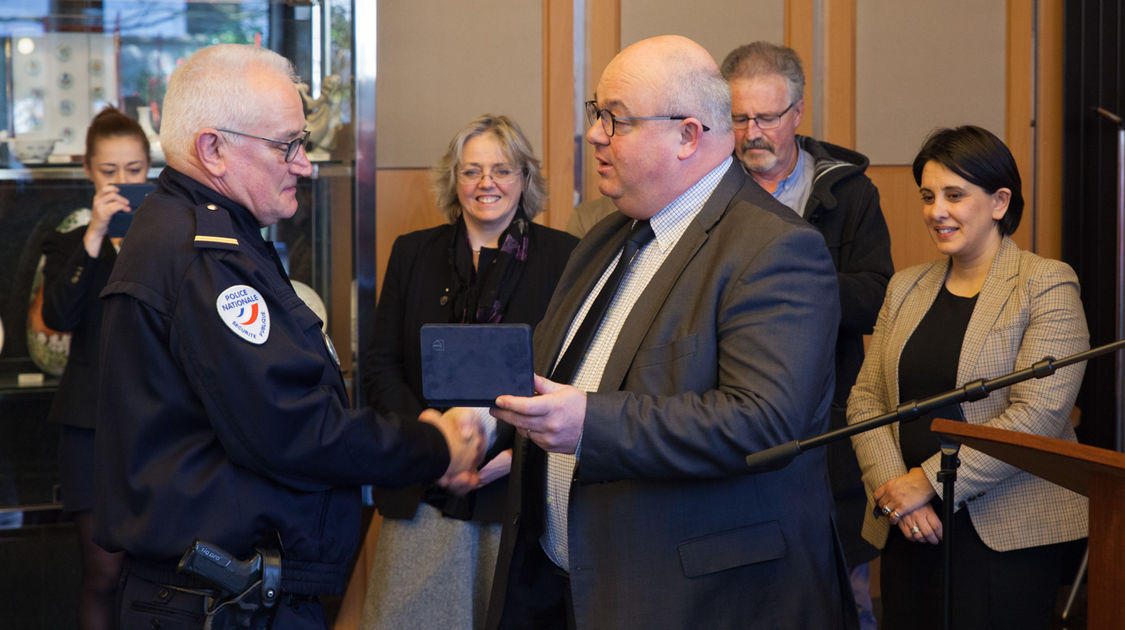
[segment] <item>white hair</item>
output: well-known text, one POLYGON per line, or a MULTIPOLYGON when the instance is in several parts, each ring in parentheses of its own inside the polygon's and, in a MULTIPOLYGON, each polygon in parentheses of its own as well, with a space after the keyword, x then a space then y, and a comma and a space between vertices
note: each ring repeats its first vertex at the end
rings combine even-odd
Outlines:
POLYGON ((195 135, 201 130, 209 127, 239 130, 248 127, 257 114, 260 104, 248 79, 251 72, 265 69, 286 77, 295 84, 298 79, 292 63, 274 51, 250 45, 234 44, 220 44, 201 49, 196 52, 174 71, 170 78, 163 102, 160 136, 162 149, 170 160, 188 159, 192 152, 195 135))
POLYGON ((682 115, 695 117, 718 134, 730 133, 732 129, 731 110, 732 97, 729 85, 715 67, 679 62, 668 69, 668 84, 675 88, 663 96, 666 100, 665 106, 670 115, 682 115))

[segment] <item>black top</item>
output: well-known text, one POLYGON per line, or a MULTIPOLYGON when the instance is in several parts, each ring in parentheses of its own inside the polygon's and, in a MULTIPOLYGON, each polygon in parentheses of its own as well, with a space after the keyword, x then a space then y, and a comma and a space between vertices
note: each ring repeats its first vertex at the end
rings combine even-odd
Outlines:
POLYGON ((104 238, 97 258, 89 257, 83 241, 87 226, 63 233, 54 231, 44 240, 42 251, 44 255, 44 286, 42 316, 45 324, 53 330, 72 333, 68 360, 48 416, 49 421, 93 430, 95 423, 94 405, 96 401, 98 349, 103 307, 98 295, 107 283, 116 258, 116 251, 108 238, 104 238))
MULTIPOLYGON (((965 333, 978 296, 965 298, 953 295, 943 286, 934 302, 903 348, 899 365, 900 402, 925 398, 957 387, 956 381, 960 352, 965 333)), ((902 424, 900 430, 900 445, 905 465, 909 468, 917 467, 941 448, 938 436, 929 430, 929 423, 925 418, 902 424)), ((931 417, 950 417, 950 412, 936 411, 931 413, 931 417)))

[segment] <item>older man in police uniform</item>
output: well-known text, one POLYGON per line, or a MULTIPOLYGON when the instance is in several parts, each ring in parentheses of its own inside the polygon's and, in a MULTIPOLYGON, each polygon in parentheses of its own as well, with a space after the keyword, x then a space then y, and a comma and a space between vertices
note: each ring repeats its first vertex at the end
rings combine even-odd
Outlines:
POLYGON ((310 175, 303 108, 291 64, 277 53, 249 46, 220 45, 198 51, 173 73, 164 103, 162 141, 168 162, 155 191, 141 204, 106 289, 98 417, 97 542, 107 549, 126 552, 121 598, 121 628, 204 627, 206 607, 225 595, 197 577, 175 572, 176 562, 197 537, 241 558, 265 547, 281 554, 280 592, 255 594, 263 602, 251 616, 232 604, 211 617, 211 627, 321 628, 325 625, 316 596, 341 592, 358 535, 360 484, 394 485, 470 476, 482 454, 479 431, 449 414, 423 413, 424 422, 395 424, 367 410, 350 410, 343 380, 317 317, 294 292, 272 246, 261 238, 260 227, 294 215, 297 178, 310 175))

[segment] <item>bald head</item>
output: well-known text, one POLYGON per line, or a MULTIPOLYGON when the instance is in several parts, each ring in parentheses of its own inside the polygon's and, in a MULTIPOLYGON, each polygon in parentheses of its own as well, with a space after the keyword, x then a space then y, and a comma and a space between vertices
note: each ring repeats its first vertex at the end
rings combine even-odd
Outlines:
POLYGON ((671 114, 696 116, 704 124, 716 132, 712 137, 720 137, 731 131, 730 118, 730 93, 715 61, 707 50, 692 40, 678 35, 665 35, 642 40, 627 47, 610 62, 602 76, 615 71, 626 77, 633 77, 639 88, 648 90, 651 97, 671 114))
POLYGON ((622 212, 635 218, 646 218, 658 212, 730 156, 734 147, 730 115, 730 89, 709 53, 693 41, 680 36, 661 36, 640 41, 624 49, 606 66, 595 93, 596 106, 613 117, 612 137, 604 124, 594 123, 587 132, 587 141, 594 145, 602 194, 612 198, 622 212))

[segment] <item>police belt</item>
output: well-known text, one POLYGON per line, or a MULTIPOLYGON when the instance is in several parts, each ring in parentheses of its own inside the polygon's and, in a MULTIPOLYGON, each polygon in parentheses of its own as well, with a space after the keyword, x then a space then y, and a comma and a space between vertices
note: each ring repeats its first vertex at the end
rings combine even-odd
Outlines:
MULTIPOLYGON (((339 589, 339 568, 333 564, 283 559, 281 570, 282 575, 281 586, 282 595, 294 600, 311 600, 320 595, 335 594, 339 589)), ((122 564, 126 571, 148 581, 175 587, 214 593, 219 593, 213 583, 198 576, 177 571, 175 563, 157 563, 126 555, 122 564)))

